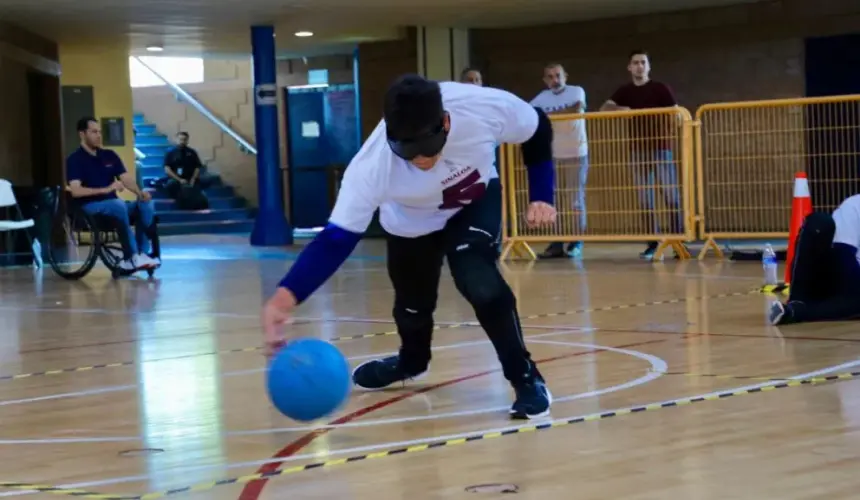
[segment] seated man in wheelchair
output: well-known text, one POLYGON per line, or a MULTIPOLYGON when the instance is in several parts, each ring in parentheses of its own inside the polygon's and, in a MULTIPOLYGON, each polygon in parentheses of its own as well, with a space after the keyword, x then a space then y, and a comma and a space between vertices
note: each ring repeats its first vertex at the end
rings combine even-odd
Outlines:
POLYGON ((119 264, 120 270, 132 272, 138 270, 153 269, 160 266, 160 258, 148 255, 150 242, 155 230, 155 214, 150 194, 139 188, 134 177, 126 170, 121 160, 115 152, 102 148, 102 137, 99 123, 93 117, 84 117, 77 122, 77 129, 81 141, 80 147, 66 159, 67 179, 70 193, 81 209, 90 215, 108 217, 119 225, 119 237, 124 253, 123 259, 119 264), (127 189, 138 196, 137 202, 125 202, 117 197, 117 192, 127 189), (136 234, 131 227, 131 214, 136 214, 136 234))

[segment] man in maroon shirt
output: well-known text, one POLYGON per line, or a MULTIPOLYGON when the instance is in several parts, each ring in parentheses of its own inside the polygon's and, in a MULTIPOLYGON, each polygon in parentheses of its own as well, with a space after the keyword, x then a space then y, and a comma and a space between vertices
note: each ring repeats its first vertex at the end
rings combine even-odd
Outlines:
MULTIPOLYGON (((645 212, 646 226, 653 227, 656 232, 660 231, 655 212, 655 195, 657 183, 661 186, 666 208, 672 212, 670 232, 677 234, 683 230, 680 206, 680 188, 676 165, 673 159, 672 143, 677 137, 676 121, 673 115, 631 117, 629 121, 632 161, 634 180, 639 189, 640 206, 645 212)), ((628 68, 633 80, 618 88, 607 102, 603 104, 600 111, 614 111, 672 107, 678 105, 673 93, 667 84, 649 79, 650 67, 648 53, 642 49, 630 52, 628 68)), ((651 260, 659 243, 650 241, 645 251, 639 255, 644 259, 651 260)))

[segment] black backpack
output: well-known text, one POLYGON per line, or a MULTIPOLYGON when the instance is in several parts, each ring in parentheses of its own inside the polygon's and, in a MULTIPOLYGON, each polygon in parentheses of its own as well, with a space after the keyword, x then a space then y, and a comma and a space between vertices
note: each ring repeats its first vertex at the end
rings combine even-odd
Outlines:
POLYGON ((209 204, 207 196, 200 187, 183 185, 176 199, 177 207, 181 210, 205 210, 209 208, 209 204))

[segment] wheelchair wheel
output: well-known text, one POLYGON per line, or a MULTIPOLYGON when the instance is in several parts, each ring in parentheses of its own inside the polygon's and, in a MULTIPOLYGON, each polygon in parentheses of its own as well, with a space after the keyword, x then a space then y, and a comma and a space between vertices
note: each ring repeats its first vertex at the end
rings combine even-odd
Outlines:
POLYGON ((98 259, 98 249, 100 245, 99 232, 95 230, 92 220, 82 211, 73 210, 69 213, 58 212, 52 223, 50 246, 48 254, 49 264, 57 275, 68 280, 79 280, 92 270, 98 259))
POLYGON ((109 270, 113 279, 116 279, 133 274, 133 271, 125 271, 119 267, 124 255, 123 250, 116 231, 102 227, 98 232, 100 244, 98 248, 98 257, 109 270))

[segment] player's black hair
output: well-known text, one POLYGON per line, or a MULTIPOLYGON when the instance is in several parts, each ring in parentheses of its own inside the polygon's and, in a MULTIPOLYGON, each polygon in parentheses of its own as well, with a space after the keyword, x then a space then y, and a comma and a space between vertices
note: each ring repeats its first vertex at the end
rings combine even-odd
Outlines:
POLYGON ((89 123, 93 122, 97 123, 97 121, 94 117, 86 116, 79 119, 76 124, 76 128, 77 132, 86 132, 89 127, 89 123))
POLYGON ((189 133, 184 131, 181 131, 177 133, 177 136, 181 136, 185 138, 186 139, 190 139, 190 137, 189 133))
POLYGON ((635 50, 631 50, 628 56, 628 61, 632 60, 633 57, 639 55, 643 55, 649 58, 650 60, 650 56, 649 54, 646 50, 642 49, 633 49, 635 50))
POLYGON ((445 113, 442 101, 441 89, 438 83, 414 74, 400 76, 389 88, 385 94, 384 115, 389 138, 400 140, 418 137, 433 130, 441 124, 445 113))

